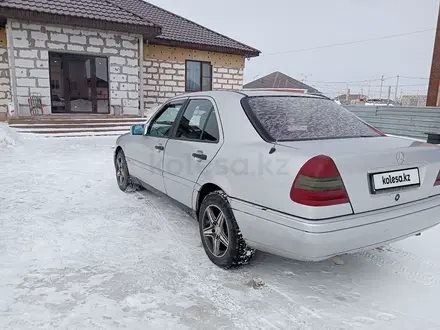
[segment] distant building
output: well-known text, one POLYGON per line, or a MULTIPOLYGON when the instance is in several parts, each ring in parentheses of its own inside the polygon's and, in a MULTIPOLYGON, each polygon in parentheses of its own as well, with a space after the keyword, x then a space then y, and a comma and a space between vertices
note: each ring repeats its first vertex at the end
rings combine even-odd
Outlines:
POLYGON ((335 98, 334 100, 341 104, 361 104, 365 102, 368 98, 367 96, 360 94, 348 94, 348 101, 347 98, 347 94, 342 94, 335 98))
POLYGON ((377 98, 373 99, 368 99, 363 102, 364 105, 369 106, 394 106, 395 104, 395 102, 394 101, 390 99, 391 100, 380 98, 377 98))
POLYGON ((407 106, 407 107, 411 106, 418 107, 422 107, 426 105, 427 99, 427 95, 403 95, 401 99, 401 102, 402 106, 407 106))
POLYGON ((277 71, 244 85, 242 89, 261 89, 268 90, 287 91, 303 93, 320 93, 318 90, 285 74, 277 71))

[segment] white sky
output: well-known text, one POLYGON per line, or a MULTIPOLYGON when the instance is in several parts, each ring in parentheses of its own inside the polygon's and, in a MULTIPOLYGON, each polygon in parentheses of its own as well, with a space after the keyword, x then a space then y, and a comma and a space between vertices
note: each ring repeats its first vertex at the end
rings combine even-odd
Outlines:
MULTIPOLYGON (((277 70, 285 73, 299 80, 306 78, 307 83, 330 95, 341 93, 346 87, 346 83, 332 83, 376 79, 398 76, 428 78, 430 69, 435 31, 382 40, 350 45, 264 57, 264 53, 280 52, 391 35, 433 28, 437 25, 438 0, 318 0, 311 1, 285 0, 262 1, 258 0, 224 0, 220 1, 208 0, 149 0, 150 2, 258 49, 262 51, 263 55, 246 63, 245 83, 277 70)), ((401 78, 398 93, 426 94, 428 80, 401 78)), ((368 82, 348 84, 352 92, 368 91, 368 82)), ((370 96, 378 96, 380 81, 372 81, 370 89, 370 96)), ((397 78, 385 80, 382 97, 387 91, 389 85, 393 85, 393 95, 397 78)))

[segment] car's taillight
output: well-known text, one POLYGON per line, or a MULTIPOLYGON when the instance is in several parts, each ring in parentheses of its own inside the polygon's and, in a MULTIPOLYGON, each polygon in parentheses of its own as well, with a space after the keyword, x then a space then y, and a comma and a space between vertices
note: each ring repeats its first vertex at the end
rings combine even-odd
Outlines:
POLYGON ((440 170, 435 181, 434 186, 440 185, 440 170))
POLYGON ((323 155, 319 155, 308 160, 301 168, 291 187, 290 196, 291 200, 297 203, 310 206, 327 206, 339 204, 349 203, 349 199, 339 172, 334 162, 330 157, 323 155))

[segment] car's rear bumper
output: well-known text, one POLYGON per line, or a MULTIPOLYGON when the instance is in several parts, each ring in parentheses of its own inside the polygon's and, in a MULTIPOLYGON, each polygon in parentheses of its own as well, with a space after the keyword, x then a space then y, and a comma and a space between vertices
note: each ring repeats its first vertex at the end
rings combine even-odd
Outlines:
POLYGON ((434 196, 424 200, 377 211, 331 219, 313 221, 295 217, 271 210, 267 210, 258 206, 232 198, 230 200, 237 222, 244 237, 249 245, 260 250, 279 255, 300 260, 320 261, 338 255, 372 248, 403 239, 421 232, 440 223, 440 196, 434 196))

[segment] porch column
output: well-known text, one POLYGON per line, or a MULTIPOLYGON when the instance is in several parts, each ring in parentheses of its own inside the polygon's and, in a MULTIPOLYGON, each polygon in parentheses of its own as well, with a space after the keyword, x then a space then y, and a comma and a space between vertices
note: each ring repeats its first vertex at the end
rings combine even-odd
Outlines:
POLYGON ((6 27, 7 39, 8 57, 9 71, 10 79, 11 97, 14 108, 15 109, 14 116, 19 116, 19 111, 20 111, 18 102, 17 93, 17 84, 16 77, 15 62, 14 45, 14 41, 12 33, 12 22, 8 18, 6 27))
POLYGON ((144 48, 143 44, 144 42, 143 35, 140 35, 139 40, 139 77, 140 81, 139 86, 139 99, 140 107, 141 117, 144 118, 144 81, 143 77, 145 76, 143 74, 144 70, 143 65, 144 55, 144 51, 143 53, 144 48))

